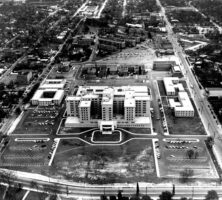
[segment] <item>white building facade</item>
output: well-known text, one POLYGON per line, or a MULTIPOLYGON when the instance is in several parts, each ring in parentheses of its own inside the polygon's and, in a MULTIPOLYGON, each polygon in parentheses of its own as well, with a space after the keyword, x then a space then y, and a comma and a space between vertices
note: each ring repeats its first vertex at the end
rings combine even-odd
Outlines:
POLYGON ((174 110, 174 113, 176 117, 194 117, 195 111, 192 104, 188 94, 185 91, 183 86, 182 83, 180 83, 178 78, 176 77, 168 77, 163 79, 167 96, 174 96, 178 98, 178 100, 176 100, 171 98, 167 99, 169 100, 170 108, 174 110))
POLYGON ((130 86, 132 87, 125 86, 119 87, 97 86, 80 86, 75 96, 69 96, 66 98, 67 116, 68 116, 65 125, 68 127, 82 126, 95 127, 99 124, 105 124, 103 122, 110 122, 111 124, 115 124, 119 127, 151 127, 150 112, 150 104, 151 98, 148 86, 130 86), (83 109, 83 103, 81 103, 86 101, 90 103, 84 104, 88 106, 83 109), (87 111, 87 117, 83 119, 83 114, 86 115, 87 111))

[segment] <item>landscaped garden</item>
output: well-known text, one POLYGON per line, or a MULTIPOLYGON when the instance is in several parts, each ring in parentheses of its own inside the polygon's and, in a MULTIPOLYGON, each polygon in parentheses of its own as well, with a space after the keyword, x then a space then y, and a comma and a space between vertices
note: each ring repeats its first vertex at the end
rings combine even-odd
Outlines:
POLYGON ((95 130, 92 134, 92 142, 97 143, 116 143, 121 142, 122 138, 122 133, 118 130, 113 131, 111 134, 107 134, 106 132, 106 134, 98 130, 96 132, 95 130))

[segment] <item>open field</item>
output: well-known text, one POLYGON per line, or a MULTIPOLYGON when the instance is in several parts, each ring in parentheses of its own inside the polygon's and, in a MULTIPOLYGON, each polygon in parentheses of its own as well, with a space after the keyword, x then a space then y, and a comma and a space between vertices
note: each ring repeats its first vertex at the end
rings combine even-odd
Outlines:
POLYGON ((52 108, 42 108, 38 107, 35 109, 30 109, 26 111, 25 111, 24 115, 13 133, 14 134, 29 134, 27 135, 34 134, 50 134, 54 133, 57 129, 60 121, 59 120, 61 116, 64 109, 52 108))
POLYGON ((28 195, 26 199, 27 200, 36 200, 45 199, 48 195, 44 193, 35 192, 31 191, 28 195))
POLYGON ((57 150, 55 157, 53 167, 58 171, 56 172, 60 174, 65 177, 74 181, 81 181, 100 184, 104 183, 133 182, 142 181, 151 182, 156 180, 155 166, 153 154, 152 144, 151 140, 147 139, 139 140, 136 139, 126 143, 123 145, 111 145, 107 146, 103 145, 89 145, 77 139, 73 139, 68 141, 65 143, 61 142, 57 150))
POLYGON ((218 178, 218 174, 205 144, 204 141, 202 141, 191 139, 173 139, 171 140, 169 139, 162 142, 161 154, 161 158, 158 163, 159 163, 160 171, 160 176, 169 178, 172 177, 176 177, 181 178, 180 174, 183 170, 188 169, 194 170, 193 171, 193 176, 189 177, 191 178, 211 178, 213 179, 218 178), (184 141, 182 140, 191 141, 193 142, 187 143, 170 143, 170 141, 184 141), (187 151, 189 150, 192 149, 194 153, 194 157, 193 155, 191 159, 190 157, 189 159, 187 151), (195 152, 197 152, 197 154, 195 157, 195 152))
POLYGON ((6 200, 11 200, 13 196, 13 200, 22 200, 22 199, 26 192, 26 190, 21 189, 14 187, 9 187, 6 194, 5 199, 6 200))
POLYGON ((8 166, 6 167, 15 166, 36 166, 47 165, 49 161, 47 157, 49 152, 50 146, 51 148, 52 142, 50 141, 48 142, 44 141, 46 142, 37 143, 33 141, 23 141, 16 142, 12 138, 1 155, 0 160, 0 166, 8 166))
POLYGON ((101 59, 100 61, 104 61, 107 63, 113 62, 114 61, 119 64, 123 63, 130 64, 145 64, 145 65, 147 69, 151 69, 153 64, 153 60, 157 59, 156 58, 155 51, 153 50, 153 46, 151 42, 147 40, 136 47, 130 48, 125 49, 118 53, 114 55, 109 56, 106 58, 101 59))

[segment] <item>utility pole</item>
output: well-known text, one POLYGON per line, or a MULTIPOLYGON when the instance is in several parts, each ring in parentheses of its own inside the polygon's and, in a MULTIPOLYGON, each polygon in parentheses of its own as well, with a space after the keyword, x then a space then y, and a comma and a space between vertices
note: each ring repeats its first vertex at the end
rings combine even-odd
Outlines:
POLYGON ((68 185, 66 185, 66 191, 68 197, 69 192, 68 185))
POLYGON ((192 198, 191 196, 192 200, 193 200, 194 192, 194 187, 192 187, 192 198))

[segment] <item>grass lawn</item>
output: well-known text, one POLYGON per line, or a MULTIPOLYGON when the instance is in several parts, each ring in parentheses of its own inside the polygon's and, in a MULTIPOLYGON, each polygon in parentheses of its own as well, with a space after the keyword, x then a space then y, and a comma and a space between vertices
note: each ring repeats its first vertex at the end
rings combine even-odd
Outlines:
POLYGON ((161 150, 161 159, 158 160, 159 165, 160 169, 160 173, 161 177, 180 177, 180 172, 187 168, 188 168, 192 169, 194 173, 193 177, 196 178, 210 178, 214 179, 218 177, 216 169, 211 158, 204 141, 199 141, 193 142, 189 144, 188 143, 184 144, 170 144, 164 141, 161 150), (194 149, 194 152, 198 152, 198 154, 197 158, 195 158, 189 159, 187 154, 188 149, 194 149), (182 146, 189 147, 186 149, 175 149, 169 148, 169 145, 170 146, 182 146), (166 146, 168 146, 168 147, 167 149, 166 146))
POLYGON ((123 127, 125 128, 120 128, 122 129, 133 133, 142 134, 151 134, 151 129, 149 128, 127 128, 123 127))
MULTIPOLYGON (((170 107, 165 105, 163 106, 165 114, 169 132, 169 134, 180 135, 205 135, 206 133, 203 125, 198 113, 194 104, 191 99, 191 101, 195 110, 195 114, 194 117, 188 118, 190 117, 184 118, 186 117, 181 118, 179 117, 175 117, 173 112, 170 107)), ((167 101, 163 98, 165 97, 162 97, 162 101, 167 101)))
POLYGON ((161 96, 167 96, 165 88, 164 83, 162 80, 158 80, 157 82, 158 84, 160 95, 161 96))
POLYGON ((156 180, 155 166, 153 154, 152 144, 151 140, 147 139, 139 140, 140 139, 135 139, 128 142, 123 145, 111 145, 107 146, 103 145, 89 145, 77 139, 69 140, 69 144, 61 142, 57 150, 52 167, 57 171, 55 175, 58 174, 62 175, 65 178, 70 179, 74 181, 88 182, 93 184, 97 184, 125 182, 134 182, 142 181, 151 182, 156 180))
POLYGON ((93 133, 93 141, 96 142, 100 142, 104 141, 107 142, 105 141, 110 142, 119 142, 121 138, 121 132, 117 131, 112 132, 112 134, 104 134, 100 131, 96 131, 94 132, 93 133))
POLYGON ((48 195, 48 194, 36 192, 30 191, 30 192, 27 197, 26 200, 39 200, 44 199, 49 196, 48 195))
POLYGON ((3 196, 6 189, 6 186, 2 185, 0 185, 0 199, 3 199, 3 196))
POLYGON ((22 199, 26 192, 26 190, 24 190, 12 187, 9 187, 6 193, 5 200, 11 200, 13 196, 13 200, 22 200, 22 199))

